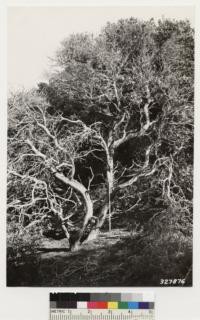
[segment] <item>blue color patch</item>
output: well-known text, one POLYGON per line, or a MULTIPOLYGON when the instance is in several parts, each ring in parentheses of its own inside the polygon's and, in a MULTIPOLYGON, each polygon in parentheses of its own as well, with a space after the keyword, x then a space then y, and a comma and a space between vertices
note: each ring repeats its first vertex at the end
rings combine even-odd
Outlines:
POLYGON ((137 302, 128 302, 128 309, 139 309, 139 303, 137 302))

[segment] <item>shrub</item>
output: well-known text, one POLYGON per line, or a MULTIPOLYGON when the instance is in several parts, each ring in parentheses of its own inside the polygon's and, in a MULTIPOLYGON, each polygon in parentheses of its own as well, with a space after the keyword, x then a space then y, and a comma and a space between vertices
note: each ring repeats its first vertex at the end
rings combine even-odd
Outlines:
POLYGON ((7 236, 7 285, 17 286, 18 285, 27 285, 31 283, 34 285, 37 281, 37 272, 39 261, 37 253, 38 239, 39 239, 38 235, 31 230, 27 229, 23 229, 16 223, 11 223, 8 225, 7 236))

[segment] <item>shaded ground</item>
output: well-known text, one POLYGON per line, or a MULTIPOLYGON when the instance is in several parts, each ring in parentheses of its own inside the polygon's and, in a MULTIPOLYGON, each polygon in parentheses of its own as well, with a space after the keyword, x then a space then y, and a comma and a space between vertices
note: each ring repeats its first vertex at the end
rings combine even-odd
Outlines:
POLYGON ((183 253, 176 249, 173 241, 171 242, 167 239, 162 239, 163 242, 159 242, 153 238, 142 236, 136 237, 136 235, 124 230, 116 229, 110 233, 106 232, 100 233, 96 239, 84 244, 81 249, 75 252, 70 252, 68 247, 67 240, 61 240, 43 239, 36 254, 31 260, 29 259, 23 264, 13 268, 9 266, 8 271, 8 286, 52 286, 57 287, 62 286, 66 287, 83 286, 92 286, 96 287, 105 286, 160 286, 161 279, 186 279, 185 285, 189 287, 192 283, 191 255, 186 246, 183 253))
POLYGON ((120 286, 118 276, 116 279, 115 268, 119 273, 120 265, 120 258, 122 250, 124 251, 123 245, 125 240, 130 239, 130 232, 122 230, 114 230, 110 233, 105 232, 99 234, 98 238, 84 244, 81 249, 75 252, 69 252, 66 246, 66 240, 58 241, 45 241, 43 244, 46 250, 40 253, 40 271, 43 275, 47 274, 47 277, 44 276, 42 281, 44 286, 78 286, 103 286, 108 284, 113 285, 118 283, 120 286), (49 277, 49 272, 55 274, 51 280, 49 277), (104 259, 106 259, 106 266, 104 263, 104 259), (50 252, 47 252, 47 248, 49 248, 50 252), (51 251, 54 247, 55 251, 51 251))

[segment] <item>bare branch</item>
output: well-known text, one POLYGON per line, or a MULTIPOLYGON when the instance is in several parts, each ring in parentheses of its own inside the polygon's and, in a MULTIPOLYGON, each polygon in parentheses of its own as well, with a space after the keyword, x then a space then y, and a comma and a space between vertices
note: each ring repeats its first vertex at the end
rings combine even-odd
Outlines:
POLYGON ((88 188, 86 189, 90 190, 91 182, 93 181, 94 177, 94 173, 91 167, 90 166, 91 175, 90 179, 89 177, 88 188))
POLYGON ((125 177, 132 177, 129 180, 123 183, 119 184, 119 186, 118 186, 120 189, 131 185, 137 181, 140 177, 146 177, 152 175, 157 170, 156 165, 156 164, 158 161, 157 159, 156 161, 151 169, 146 171, 146 170, 149 166, 149 159, 150 153, 152 146, 151 144, 146 150, 145 157, 145 161, 142 167, 141 166, 141 170, 135 174, 129 175, 125 177))
POLYGON ((24 142, 30 146, 32 150, 35 154, 37 156, 41 158, 46 161, 47 157, 46 159, 46 156, 37 149, 35 147, 32 142, 28 139, 24 141, 24 142))
POLYGON ((131 211, 137 207, 141 200, 141 196, 139 195, 138 199, 134 205, 130 207, 127 211, 131 211))
POLYGON ((113 84, 115 95, 117 101, 117 105, 116 103, 115 106, 118 112, 120 112, 120 104, 121 106, 120 99, 118 94, 118 90, 116 85, 116 81, 114 81, 113 84))

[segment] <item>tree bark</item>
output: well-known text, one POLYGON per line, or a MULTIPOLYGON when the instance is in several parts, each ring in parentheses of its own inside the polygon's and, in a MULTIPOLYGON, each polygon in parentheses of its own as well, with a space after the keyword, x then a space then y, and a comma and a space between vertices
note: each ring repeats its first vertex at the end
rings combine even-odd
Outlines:
POLYGON ((86 209, 86 214, 84 218, 83 226, 85 226, 90 218, 93 216, 93 203, 88 192, 88 191, 83 184, 82 184, 78 181, 74 179, 70 179, 63 175, 63 174, 56 172, 55 175, 56 178, 61 181, 65 184, 70 186, 78 192, 82 197, 84 201, 86 209))
POLYGON ((72 187, 74 189, 81 195, 85 205, 86 211, 85 217, 84 218, 83 225, 76 242, 75 242, 73 246, 73 250, 76 250, 79 246, 79 242, 82 235, 89 220, 93 215, 93 203, 88 192, 88 191, 83 184, 82 184, 78 181, 74 179, 70 179, 62 174, 57 172, 54 172, 55 177, 62 182, 67 185, 72 187))
POLYGON ((99 220, 98 225, 97 225, 99 229, 102 227, 105 221, 107 214, 107 213, 109 209, 109 203, 108 198, 107 198, 104 203, 100 211, 99 218, 98 216, 99 220))
POLYGON ((107 177, 108 191, 108 202, 109 226, 109 230, 110 232, 112 228, 111 217, 111 197, 113 189, 114 181, 114 170, 113 159, 112 150, 110 154, 109 152, 107 159, 108 163, 107 177))

